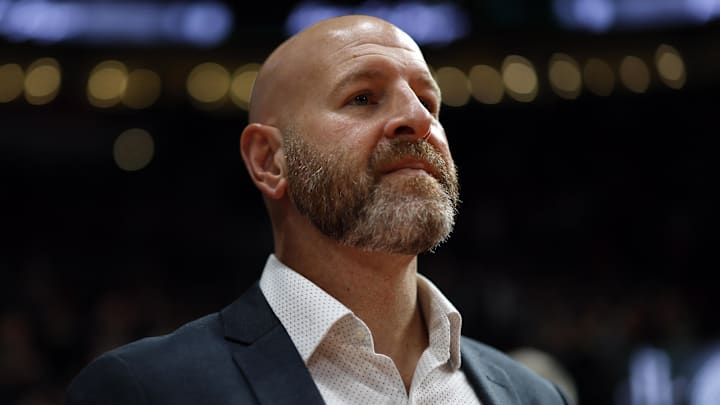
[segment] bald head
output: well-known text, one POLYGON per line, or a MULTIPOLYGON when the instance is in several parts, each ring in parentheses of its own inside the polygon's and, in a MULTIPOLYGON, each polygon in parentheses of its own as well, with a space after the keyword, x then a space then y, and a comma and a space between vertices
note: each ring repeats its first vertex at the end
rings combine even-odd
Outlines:
POLYGON ((420 49, 410 36, 391 23, 375 17, 360 15, 347 15, 324 20, 310 26, 287 40, 274 50, 264 63, 256 79, 252 94, 249 113, 249 123, 262 123, 275 126, 282 126, 287 122, 288 116, 301 103, 309 87, 323 79, 322 74, 333 62, 333 56, 343 48, 365 42, 406 49, 420 54, 420 49))

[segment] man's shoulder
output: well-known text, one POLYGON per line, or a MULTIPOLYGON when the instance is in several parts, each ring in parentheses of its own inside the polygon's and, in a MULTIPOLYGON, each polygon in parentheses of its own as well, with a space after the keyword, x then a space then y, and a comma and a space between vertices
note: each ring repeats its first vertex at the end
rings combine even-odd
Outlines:
POLYGON ((555 384, 542 377, 523 364, 495 348, 468 337, 462 336, 462 348, 463 368, 477 379, 487 379, 499 385, 511 384, 515 392, 520 398, 521 403, 554 404, 569 404, 568 400, 555 384))
POLYGON ((216 312, 186 323, 169 333, 157 336, 146 337, 115 348, 104 354, 121 358, 127 361, 138 362, 160 362, 164 364, 168 362, 187 361, 196 355, 207 356, 209 352, 218 349, 218 345, 222 345, 223 337, 222 325, 219 314, 216 312))
MULTIPOLYGON (((236 386, 242 379, 237 373, 227 344, 224 338, 222 321, 219 313, 214 313, 182 325, 174 331, 164 335, 144 338, 110 350, 98 356, 82 369, 68 386, 66 404, 101 404, 183 403, 187 401, 205 401, 205 397, 194 397, 200 393, 213 391, 213 387, 222 386, 225 380, 234 381, 236 386)), ((237 394, 241 400, 249 391, 238 386, 237 394)))
POLYGON ((213 313, 182 325, 173 331, 167 334, 142 338, 104 352, 91 361, 87 368, 97 367, 117 362, 134 374, 153 375, 170 374, 187 366, 197 366, 199 362, 205 362, 216 357, 219 352, 226 352, 219 313, 213 313))
POLYGON ((461 339, 462 345, 462 350, 463 358, 474 357, 481 359, 484 363, 499 366, 504 369, 510 369, 514 370, 517 366, 521 368, 520 372, 524 371, 522 365, 505 353, 496 348, 469 337, 463 335, 461 339))

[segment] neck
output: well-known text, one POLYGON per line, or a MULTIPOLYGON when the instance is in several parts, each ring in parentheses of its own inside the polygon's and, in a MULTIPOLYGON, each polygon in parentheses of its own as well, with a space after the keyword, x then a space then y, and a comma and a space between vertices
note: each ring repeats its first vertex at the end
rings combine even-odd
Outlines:
POLYGON ((372 333, 376 352, 388 356, 393 359, 408 389, 418 360, 428 343, 427 331, 417 298, 417 256, 370 252, 344 246, 320 234, 314 227, 309 231, 302 232, 302 237, 276 238, 275 253, 281 261, 314 283, 346 306, 367 325, 372 333))

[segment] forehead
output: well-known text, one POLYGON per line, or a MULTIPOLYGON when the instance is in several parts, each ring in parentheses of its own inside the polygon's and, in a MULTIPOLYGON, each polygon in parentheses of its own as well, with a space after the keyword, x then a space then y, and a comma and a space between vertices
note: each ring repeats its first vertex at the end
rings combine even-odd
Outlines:
POLYGON ((415 51, 420 51, 414 40, 406 33, 395 26, 385 22, 371 19, 355 21, 351 24, 343 25, 334 25, 330 24, 326 27, 319 24, 316 31, 310 31, 312 36, 316 35, 325 38, 327 45, 331 45, 326 49, 338 49, 359 44, 374 44, 386 46, 393 46, 415 51))
POLYGON ((330 29, 325 35, 324 59, 326 64, 330 65, 349 64, 360 58, 371 56, 384 56, 424 66, 425 64, 423 56, 418 46, 407 34, 393 26, 376 24, 372 22, 366 22, 354 26, 350 29, 330 29))
POLYGON ((318 70, 325 73, 328 84, 335 86, 349 77, 369 77, 367 71, 376 76, 391 76, 397 74, 405 76, 409 80, 433 81, 426 62, 419 48, 409 37, 392 32, 387 35, 373 35, 335 43, 333 47, 326 48, 324 56, 318 59, 318 70))
POLYGON ((373 61, 378 62, 384 61, 408 69, 423 70, 427 70, 427 65, 421 53, 415 50, 397 46, 387 45, 383 45, 375 43, 355 43, 329 54, 325 60, 325 65, 330 69, 337 68, 341 70, 358 65, 369 63, 373 61))

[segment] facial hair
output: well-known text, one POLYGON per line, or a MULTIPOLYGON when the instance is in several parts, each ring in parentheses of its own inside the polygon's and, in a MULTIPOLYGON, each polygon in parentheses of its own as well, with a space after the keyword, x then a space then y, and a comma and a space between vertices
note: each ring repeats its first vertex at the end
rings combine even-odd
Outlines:
POLYGON ((370 251, 413 255, 434 250, 447 239, 452 231, 459 198, 459 187, 455 166, 450 162, 446 162, 438 151, 425 140, 413 141, 401 139, 379 143, 373 152, 368 163, 357 162, 349 152, 333 150, 324 152, 306 142, 303 134, 291 128, 285 135, 285 149, 288 172, 289 194, 299 212, 306 216, 322 233, 343 245, 370 251), (427 162, 437 178, 427 175, 401 175, 390 179, 383 169, 404 158, 412 158, 427 162))

